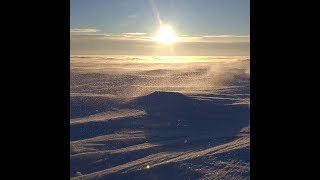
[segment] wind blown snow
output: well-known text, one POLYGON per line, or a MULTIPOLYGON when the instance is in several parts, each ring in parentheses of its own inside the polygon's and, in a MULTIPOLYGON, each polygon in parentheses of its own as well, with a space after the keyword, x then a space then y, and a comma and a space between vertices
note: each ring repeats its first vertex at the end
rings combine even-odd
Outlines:
POLYGON ((250 58, 246 56, 186 56, 164 57, 138 56, 98 56, 72 55, 71 59, 70 114, 70 144, 71 148, 70 157, 70 179, 236 179, 250 179, 250 128, 249 123, 250 115, 250 58))

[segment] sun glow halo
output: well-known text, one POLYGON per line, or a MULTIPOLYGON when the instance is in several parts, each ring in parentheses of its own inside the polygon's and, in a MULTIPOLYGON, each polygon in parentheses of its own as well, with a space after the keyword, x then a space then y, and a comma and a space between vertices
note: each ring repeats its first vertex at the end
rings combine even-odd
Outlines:
POLYGON ((178 41, 178 38, 175 33, 171 26, 167 25, 163 26, 162 26, 157 33, 157 36, 156 34, 155 40, 161 43, 167 44, 171 44, 178 41))

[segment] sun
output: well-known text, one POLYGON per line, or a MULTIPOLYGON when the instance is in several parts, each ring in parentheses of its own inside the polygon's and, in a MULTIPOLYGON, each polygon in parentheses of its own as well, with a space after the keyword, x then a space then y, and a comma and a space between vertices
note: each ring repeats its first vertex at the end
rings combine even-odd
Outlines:
POLYGON ((155 35, 155 40, 158 42, 166 44, 170 44, 174 43, 178 41, 178 37, 176 35, 174 31, 170 25, 165 25, 161 27, 157 33, 156 37, 155 35))

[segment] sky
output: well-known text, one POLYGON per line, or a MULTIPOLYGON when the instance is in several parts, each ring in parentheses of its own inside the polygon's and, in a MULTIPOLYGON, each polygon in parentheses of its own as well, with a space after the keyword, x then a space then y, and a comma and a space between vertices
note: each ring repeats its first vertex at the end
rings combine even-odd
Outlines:
POLYGON ((250 51, 250 0, 70 0, 70 32, 71 54, 123 55, 175 55, 179 56, 190 55, 200 56, 217 55, 249 55, 250 51), (176 36, 179 40, 175 43, 169 44, 161 44, 153 39, 162 25, 170 25, 174 31, 176 36))

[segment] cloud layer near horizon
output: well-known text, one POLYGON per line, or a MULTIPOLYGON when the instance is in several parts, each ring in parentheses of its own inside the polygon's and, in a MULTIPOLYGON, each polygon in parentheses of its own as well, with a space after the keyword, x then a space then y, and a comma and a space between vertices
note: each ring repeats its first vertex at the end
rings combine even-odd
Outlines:
POLYGON ((98 34, 98 29, 70 29, 71 54, 90 54, 113 55, 150 55, 154 56, 159 55, 172 55, 181 56, 190 55, 197 56, 202 55, 206 56, 213 55, 250 55, 250 36, 224 35, 209 35, 193 36, 183 35, 179 36, 179 42, 172 45, 166 45, 160 44, 153 40, 154 35, 140 32, 131 32, 119 34, 98 34))

